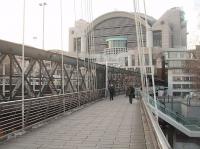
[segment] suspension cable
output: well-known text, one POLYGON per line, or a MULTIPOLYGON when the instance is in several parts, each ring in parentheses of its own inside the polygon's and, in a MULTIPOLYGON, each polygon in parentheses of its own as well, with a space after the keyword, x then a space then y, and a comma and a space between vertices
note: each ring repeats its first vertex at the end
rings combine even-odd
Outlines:
MULTIPOLYGON (((147 95, 149 90, 148 86, 148 82, 146 69, 147 67, 146 68, 145 55, 144 49, 145 45, 144 47, 143 33, 141 20, 138 22, 139 26, 139 31, 140 43, 141 47, 142 59, 143 69, 142 67, 143 71, 144 74, 143 74, 145 78, 146 87, 145 89, 147 95)), ((140 9, 139 1, 137 1, 137 10, 138 8, 137 15, 140 20, 141 19, 139 15, 140 9)), ((149 96, 147 96, 148 102, 149 100, 149 96)))
POLYGON ((25 113, 24 104, 24 84, 25 86, 24 81, 25 77, 24 76, 25 70, 24 66, 25 68, 24 57, 24 51, 25 47, 24 43, 25 37, 25 18, 26 14, 25 16, 26 10, 26 0, 24 0, 23 5, 23 28, 22 32, 23 30, 22 39, 22 129, 24 129, 25 125, 25 115, 24 111, 25 113))
POLYGON ((92 33, 91 31, 92 44, 92 48, 93 46, 92 51, 92 58, 93 64, 92 62, 93 67, 92 65, 93 73, 93 90, 97 89, 96 88, 96 70, 95 55, 95 39, 94 41, 95 38, 94 37, 95 33, 94 35, 94 30, 93 15, 93 5, 92 0, 90 0, 90 7, 91 21, 91 25, 92 33))
POLYGON ((62 56, 62 67, 61 65, 62 73, 62 94, 64 95, 65 94, 65 90, 64 86, 65 82, 64 73, 64 60, 63 59, 64 59, 63 55, 64 57, 63 43, 63 36, 62 31, 63 33, 63 27, 62 22, 63 24, 63 20, 62 16, 63 18, 62 13, 62 0, 60 0, 60 34, 61 32, 60 37, 60 41, 61 39, 60 44, 61 44, 60 47, 61 45, 62 56))
POLYGON ((145 15, 146 31, 146 36, 147 34, 146 40, 146 44, 148 49, 149 55, 149 63, 151 70, 150 68, 151 72, 152 82, 153 90, 154 100, 155 106, 156 112, 155 110, 156 116, 157 121, 158 119, 158 114, 157 103, 156 98, 155 87, 154 72, 154 67, 152 63, 153 56, 152 53, 152 43, 147 44, 147 41, 148 43, 150 39, 149 38, 149 31, 150 33, 147 20, 146 8, 146 4, 145 0, 143 0, 144 8, 145 15))
POLYGON ((141 78, 142 89, 144 89, 143 74, 142 66, 142 62, 140 50, 140 43, 139 39, 138 24, 138 17, 136 13, 137 13, 136 10, 136 2, 137 1, 133 0, 133 4, 134 10, 135 14, 134 12, 135 22, 136 28, 137 42, 137 47, 139 59, 140 67, 139 66, 140 70, 141 78))
MULTIPOLYGON (((139 15, 140 11, 139 0, 134 0, 135 15, 136 27, 137 36, 138 50, 140 62, 142 68, 140 69, 141 71, 141 78, 143 88, 144 86, 144 82, 143 84, 144 78, 145 75, 146 88, 145 88, 148 100, 149 102, 149 95, 148 82, 146 68, 145 63, 144 46, 143 34, 142 27, 141 19, 139 15), (141 47, 141 52, 140 50, 141 47)), ((148 50, 149 59, 149 63, 151 67, 152 84, 153 88, 154 97, 155 109, 156 118, 158 121, 157 105, 155 93, 155 88, 154 75, 153 70, 154 72, 152 65, 152 55, 151 50, 148 50)), ((146 36, 146 46, 148 41, 149 40, 147 34, 148 36, 148 30, 149 32, 148 26, 146 12, 145 0, 143 0, 145 14, 145 18, 146 36)), ((148 46, 147 48, 149 48, 148 46)), ((143 89, 144 91, 144 88, 143 89)))
MULTIPOLYGON (((79 68, 78 70, 79 66, 78 53, 78 46, 77 48, 78 44, 77 41, 78 43, 77 38, 77 34, 75 31, 75 43, 76 49, 75 47, 76 53, 77 67, 76 65, 77 69, 76 71, 77 71, 76 75, 77 73, 76 78, 77 76, 77 92, 79 95, 79 68)), ((74 0, 74 12, 75 26, 76 24, 76 0, 74 0)))

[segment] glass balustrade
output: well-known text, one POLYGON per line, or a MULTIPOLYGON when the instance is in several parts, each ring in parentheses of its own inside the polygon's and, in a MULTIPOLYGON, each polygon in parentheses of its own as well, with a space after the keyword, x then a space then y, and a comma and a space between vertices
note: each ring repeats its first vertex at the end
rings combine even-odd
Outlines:
MULTIPOLYGON (((192 131, 200 131, 200 120, 192 118, 187 118, 182 115, 179 113, 174 111, 163 104, 157 100, 156 99, 157 109, 168 116, 173 119, 180 124, 181 124, 185 127, 192 131)), ((147 104, 148 102, 151 106, 155 107, 155 102, 153 98, 149 95, 142 93, 144 98, 145 100, 146 98, 147 104)))

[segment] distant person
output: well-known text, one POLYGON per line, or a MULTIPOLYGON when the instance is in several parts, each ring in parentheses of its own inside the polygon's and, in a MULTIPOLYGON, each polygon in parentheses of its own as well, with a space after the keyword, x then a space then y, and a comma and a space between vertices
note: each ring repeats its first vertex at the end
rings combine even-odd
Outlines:
POLYGON ((110 101, 113 100, 114 92, 115 92, 114 87, 113 83, 112 85, 111 83, 109 87, 110 100, 110 101))
POLYGON ((132 103, 132 98, 135 98, 135 90, 131 85, 128 90, 129 102, 131 105, 132 103))

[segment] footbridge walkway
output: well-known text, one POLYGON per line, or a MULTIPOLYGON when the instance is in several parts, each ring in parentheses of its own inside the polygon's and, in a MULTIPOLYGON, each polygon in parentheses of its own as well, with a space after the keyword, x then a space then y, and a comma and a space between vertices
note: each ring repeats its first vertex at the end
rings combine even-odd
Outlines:
POLYGON ((97 102, 87 105, 87 108, 83 107, 69 112, 64 113, 62 116, 52 119, 46 123, 41 123, 33 127, 24 134, 22 135, 18 134, 16 138, 9 139, 0 145, 0 149, 149 149, 162 148, 158 146, 157 139, 154 134, 153 129, 149 127, 148 123, 149 119, 145 115, 145 110, 140 100, 134 99, 133 104, 129 104, 128 98, 123 95, 118 95, 120 96, 115 97, 113 101, 109 101, 108 99, 100 100, 97 102))

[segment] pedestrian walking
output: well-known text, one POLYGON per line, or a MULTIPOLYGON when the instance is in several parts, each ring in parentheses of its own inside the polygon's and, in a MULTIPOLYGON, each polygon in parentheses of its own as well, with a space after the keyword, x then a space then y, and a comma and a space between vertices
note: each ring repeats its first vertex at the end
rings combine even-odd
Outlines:
POLYGON ((131 105, 132 103, 132 98, 135 98, 135 90, 131 85, 128 90, 129 102, 131 105))
POLYGON ((109 89, 110 97, 110 101, 113 100, 114 92, 115 92, 114 87, 114 85, 112 84, 110 84, 109 89))

